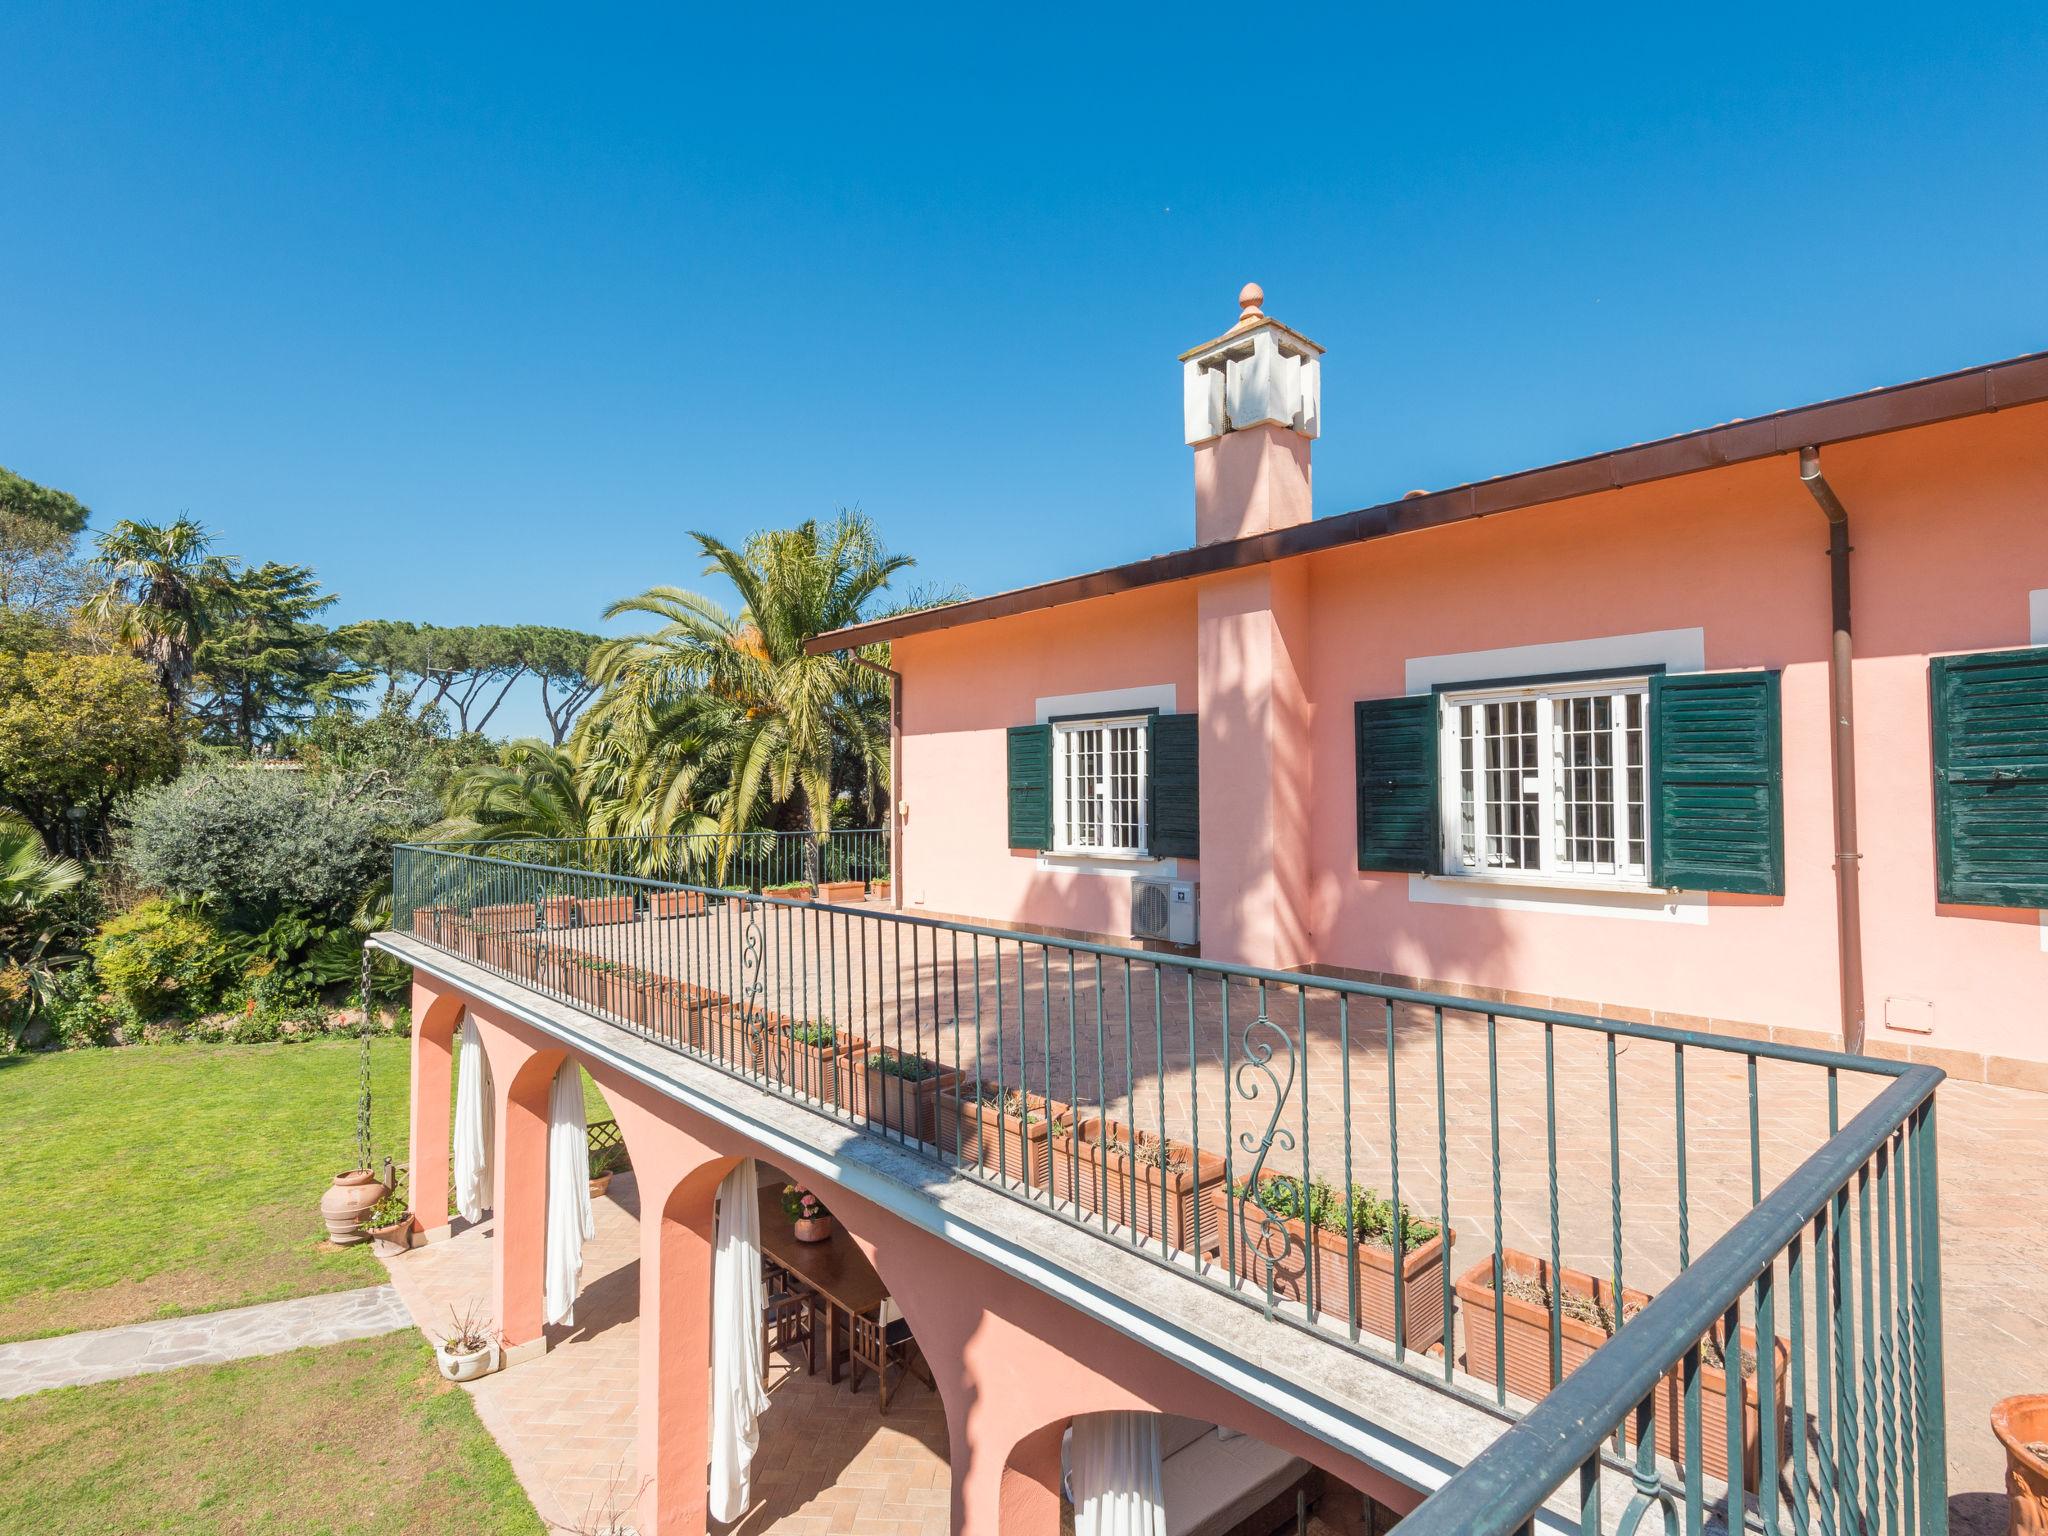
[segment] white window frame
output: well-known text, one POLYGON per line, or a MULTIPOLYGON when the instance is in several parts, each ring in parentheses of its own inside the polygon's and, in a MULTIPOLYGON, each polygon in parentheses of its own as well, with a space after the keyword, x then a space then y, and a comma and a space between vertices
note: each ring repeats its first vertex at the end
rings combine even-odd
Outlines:
POLYGON ((1122 713, 1052 721, 1053 853, 1061 855, 1136 859, 1149 858, 1150 713, 1122 713), (1110 732, 1126 728, 1134 730, 1135 774, 1135 804, 1130 822, 1135 828, 1135 842, 1128 844, 1106 840, 1116 820, 1109 782, 1112 768, 1110 732), (1075 810, 1079 802, 1072 780, 1076 755, 1085 732, 1102 732, 1101 757, 1090 792, 1105 839, 1098 843, 1076 842, 1075 810))
MULTIPOLYGON (((1650 875, 1654 865, 1652 809, 1648 802, 1652 742, 1649 717, 1649 674, 1640 672, 1519 684, 1446 687, 1438 690, 1439 738, 1440 877, 1478 883, 1528 885, 1641 892, 1657 890, 1650 875), (1557 702, 1575 697, 1641 695, 1643 852, 1640 870, 1618 860, 1615 870, 1590 869, 1566 859, 1566 768, 1557 718, 1557 702), (1540 868, 1524 869, 1466 865, 1463 846, 1462 713, 1466 707, 1533 701, 1535 705, 1536 772, 1537 828, 1540 868)), ((1620 852, 1625 856, 1630 839, 1625 712, 1617 709, 1610 720, 1613 823, 1620 852)), ((1482 785, 1486 766, 1482 751, 1475 759, 1475 780, 1482 785)), ((1487 835, 1484 824, 1475 827, 1476 845, 1483 850, 1487 835)))

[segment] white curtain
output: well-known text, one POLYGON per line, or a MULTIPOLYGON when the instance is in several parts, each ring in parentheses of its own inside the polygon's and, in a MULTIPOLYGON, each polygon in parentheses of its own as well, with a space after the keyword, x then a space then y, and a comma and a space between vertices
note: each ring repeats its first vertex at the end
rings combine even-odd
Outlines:
POLYGON ((1160 1416, 1154 1413, 1121 1411, 1081 1415, 1073 1421, 1070 1440, 1071 1488, 1074 1503, 1076 1536, 1164 1536, 1166 1527, 1162 1493, 1160 1416))
MULTIPOLYGON (((478 1222, 491 1199, 492 1094, 489 1068, 474 1019, 465 1018, 460 1034, 453 1142, 453 1174, 457 1207, 461 1215, 470 1222, 478 1222)), ((420 1212, 423 1225, 433 1226, 436 1213, 420 1212)))
POLYGON ((715 1225, 712 1306, 712 1403, 709 1493, 710 1514, 715 1521, 728 1522, 738 1519, 750 1505, 749 1467, 759 1442, 757 1421, 768 1405, 764 1385, 762 1279, 756 1163, 744 1159, 720 1184, 715 1225))
POLYGON ((594 1217, 589 1191, 589 1156, 581 1068, 567 1060, 558 1071, 550 1093, 548 1124, 544 1317, 547 1324, 572 1323, 584 1241, 594 1236, 594 1217))

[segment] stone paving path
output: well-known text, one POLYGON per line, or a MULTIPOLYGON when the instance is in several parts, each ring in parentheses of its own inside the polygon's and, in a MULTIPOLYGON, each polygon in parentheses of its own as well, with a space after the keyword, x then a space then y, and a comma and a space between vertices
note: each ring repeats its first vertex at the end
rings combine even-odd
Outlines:
POLYGON ((202 1364, 210 1364, 381 1335, 412 1326, 412 1317, 394 1287, 387 1284, 223 1311, 0 1346, 0 1400, 59 1387, 90 1384, 202 1364))

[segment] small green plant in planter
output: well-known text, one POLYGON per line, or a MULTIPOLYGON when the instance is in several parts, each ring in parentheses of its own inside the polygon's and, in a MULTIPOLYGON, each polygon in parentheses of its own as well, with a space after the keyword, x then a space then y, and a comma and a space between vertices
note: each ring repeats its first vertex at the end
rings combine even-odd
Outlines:
POLYGON ((797 1045, 814 1049, 830 1049, 839 1043, 839 1034, 834 1025, 816 1020, 789 1026, 787 1032, 791 1040, 797 1045))
MULTIPOLYGON (((1351 1189, 1351 1226, 1347 1230, 1346 1203, 1339 1191, 1321 1179, 1312 1180, 1305 1188, 1297 1177, 1274 1175, 1262 1178, 1256 1203, 1278 1219, 1303 1221, 1306 1225, 1341 1236, 1354 1229, 1359 1241, 1392 1247, 1394 1238, 1394 1213, 1392 1201, 1380 1198, 1374 1190, 1355 1185, 1351 1189)), ((1401 1208, 1403 1249, 1411 1251, 1436 1238, 1438 1225, 1418 1217, 1404 1201, 1401 1208)), ((1233 1182, 1233 1193, 1244 1200, 1252 1198, 1251 1186, 1243 1180, 1233 1182)))
POLYGON ((762 895, 787 899, 810 899, 815 893, 815 888, 811 883, 802 881, 780 883, 763 887, 762 895))
POLYGON ((588 1155, 590 1193, 594 1199, 604 1194, 613 1176, 630 1168, 629 1156, 623 1142, 614 1142, 605 1146, 592 1148, 588 1155))
POLYGON ((915 1055, 906 1055, 884 1050, 877 1053, 872 1062, 873 1069, 881 1074, 914 1083, 928 1080, 937 1076, 940 1070, 934 1063, 915 1055))
POLYGON ((364 1217, 364 1228, 372 1239, 374 1251, 381 1256, 394 1256, 411 1247, 412 1215, 405 1199, 396 1193, 387 1193, 374 1204, 364 1217))

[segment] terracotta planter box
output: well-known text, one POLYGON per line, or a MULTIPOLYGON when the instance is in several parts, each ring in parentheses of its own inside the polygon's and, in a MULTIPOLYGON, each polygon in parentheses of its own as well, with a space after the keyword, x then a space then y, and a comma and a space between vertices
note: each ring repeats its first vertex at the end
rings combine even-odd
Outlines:
MULTIPOLYGON (((1550 1313, 1547 1307, 1508 1294, 1502 1297, 1502 1340, 1496 1340, 1491 1254, 1464 1271, 1454 1286, 1465 1318, 1467 1372, 1486 1384, 1495 1382, 1497 1350, 1504 1350, 1506 1390, 1534 1402, 1552 1390, 1550 1350, 1550 1313)), ((1611 1336, 1598 1326, 1563 1314, 1561 1318, 1561 1355, 1564 1374, 1570 1374, 1611 1336)), ((1611 1282, 1568 1267, 1561 1271, 1563 1292, 1590 1297, 1619 1321, 1611 1282)), ((1501 1261, 1508 1272, 1548 1287, 1551 1274, 1549 1262, 1516 1250, 1504 1249, 1501 1261)), ((1632 1313, 1649 1303, 1649 1294, 1625 1287, 1623 1313, 1632 1313)))
POLYGON ((588 926, 632 923, 636 916, 636 898, 629 893, 599 897, 578 899, 575 903, 581 925, 588 926))
POLYGON ((417 909, 412 917, 414 934, 428 942, 452 948, 458 919, 452 907, 437 905, 417 909))
POLYGON ((855 1110, 872 1125, 896 1132, 907 1138, 922 1142, 936 1142, 938 1095, 956 1087, 961 1077, 956 1069, 940 1068, 931 1076, 915 1081, 878 1070, 873 1053, 866 1057, 863 1071, 850 1073, 855 1110))
POLYGON ((576 898, 565 896, 547 898, 540 906, 541 918, 549 929, 564 929, 574 926, 577 921, 581 904, 576 898))
POLYGON ((706 911, 706 898, 703 892, 691 890, 654 890, 649 897, 649 911, 652 918, 661 919, 699 915, 706 911))
MULTIPOLYGON (((1274 1300, 1306 1304, 1312 1271, 1315 1308, 1319 1316, 1349 1320, 1354 1273, 1347 1234, 1284 1218, 1281 1223, 1290 1239, 1286 1252, 1273 1267, 1274 1300)), ((1426 1351, 1444 1337, 1443 1269, 1447 1261, 1447 1243, 1442 1234, 1407 1250, 1401 1255, 1404 1347, 1426 1351)), ((1264 1253, 1275 1244, 1255 1203, 1218 1187, 1205 1222, 1204 1242, 1210 1242, 1209 1225, 1248 1287, 1262 1297, 1268 1277, 1264 1253), (1226 1222, 1235 1224, 1226 1237, 1226 1222)), ((1394 1252, 1391 1246, 1361 1237, 1357 1240, 1355 1269, 1359 1326, 1377 1337, 1390 1341, 1395 1337, 1394 1252)))
POLYGON ((656 1024, 664 1011, 662 1005, 666 1000, 663 979, 636 969, 623 967, 602 973, 603 1006, 605 1011, 627 1022, 643 1026, 656 1024))
POLYGON ((828 881, 818 888, 818 899, 826 903, 855 904, 863 902, 866 894, 866 887, 861 881, 828 881))
MULTIPOLYGON (((1549 1340, 1550 1313, 1546 1307, 1509 1295, 1502 1297, 1503 1343, 1495 1339, 1492 1259, 1490 1254, 1460 1275, 1456 1289, 1464 1315, 1468 1372, 1486 1384, 1496 1380, 1496 1348, 1504 1348, 1507 1390, 1529 1401, 1541 1400, 1552 1388, 1549 1340)), ((1725 1480, 1728 1468, 1724 1372, 1701 1360, 1701 1464, 1706 1476, 1725 1480)), ((1654 1402, 1656 1450, 1682 1466, 1684 1398, 1682 1368, 1676 1368, 1659 1385, 1654 1402)), ((1745 1380, 1743 1420, 1745 1485, 1753 1492, 1760 1486, 1761 1402, 1754 1372, 1745 1380)), ((1568 1376, 1610 1337, 1597 1326, 1566 1316, 1561 1319, 1562 1365, 1568 1376)), ((1613 1312, 1612 1283, 1567 1267, 1561 1272, 1565 1291, 1590 1296, 1613 1312)), ((1778 1442, 1782 1458, 1788 1454, 1790 1424, 1786 1393, 1789 1349, 1777 1340, 1775 1401, 1783 1418, 1778 1442)), ((1551 1266, 1534 1256, 1507 1248, 1501 1257, 1508 1270, 1547 1285, 1551 1266)), ((1650 1302, 1649 1294, 1625 1287, 1621 1296, 1629 1314, 1650 1302)), ((1745 1327, 1741 1344, 1753 1357, 1757 1351, 1754 1331, 1745 1327)), ((1634 1444, 1633 1416, 1624 1427, 1626 1443, 1634 1444)))
POLYGON ((891 889, 891 883, 889 879, 881 879, 870 882, 870 892, 872 899, 878 902, 885 902, 890 899, 891 889))
MULTIPOLYGON (((1193 1167, 1167 1171, 1147 1161, 1133 1161, 1121 1145, 1124 1129, 1092 1116, 1068 1132, 1056 1133, 1049 1148, 1054 1196, 1156 1240, 1163 1235, 1170 1246, 1185 1252, 1195 1252, 1198 1202, 1206 1202, 1226 1178, 1225 1160, 1205 1151, 1193 1167), (1130 1210, 1134 1179, 1136 1188, 1136 1213, 1130 1210)), ((1221 1223, 1206 1210, 1200 1220, 1200 1243, 1204 1253, 1216 1252, 1222 1241, 1221 1223)), ((1169 1138, 1165 1146, 1183 1159, 1192 1158, 1192 1148, 1169 1138)))
MULTIPOLYGON (((1699 1372, 1701 1419, 1701 1464, 1707 1477, 1726 1480, 1728 1466, 1728 1450, 1725 1371, 1710 1364, 1703 1355, 1699 1372)), ((1658 1389, 1654 1405, 1657 1452, 1680 1466, 1685 1442, 1682 1364, 1666 1376, 1658 1389)), ((1761 1467, 1761 1402, 1754 1368, 1744 1378, 1742 1415, 1744 1486, 1753 1492, 1759 1488, 1761 1467)), ((1782 1459, 1788 1455, 1790 1423, 1787 1401, 1789 1349, 1783 1340, 1774 1340, 1774 1399, 1780 1420, 1777 1441, 1782 1459)), ((1759 1366, 1756 1334, 1746 1325, 1740 1332, 1741 1346, 1759 1366)), ((1722 1329, 1717 1325, 1713 1337, 1720 1337, 1722 1329)))
POLYGON ((556 954, 548 959, 542 980, 544 984, 562 993, 575 1002, 599 1010, 605 1003, 609 973, 556 954))
POLYGON ((795 901, 810 901, 816 899, 817 891, 815 886, 805 883, 793 883, 780 887, 763 889, 761 895, 772 900, 795 901))
POLYGON ((1023 1096, 1029 1119, 975 1098, 971 1086, 943 1091, 937 1096, 936 1142, 943 1153, 952 1154, 957 1146, 960 1163, 978 1166, 989 1174, 1022 1181, 1031 1188, 1051 1187, 1051 1149, 1054 1138, 1054 1119, 1069 1125, 1074 1117, 1070 1106, 1027 1091, 1023 1096))
POLYGON ((499 903, 476 906, 469 914, 469 922, 478 932, 501 933, 533 928, 534 909, 530 903, 499 903))
POLYGON ((750 1053, 755 1070, 781 1085, 836 1106, 850 1105, 855 1096, 852 1079, 860 1075, 868 1045, 840 1034, 833 1045, 807 1045, 795 1041, 786 1023, 778 1022, 767 1027, 753 1038, 750 1053))
POLYGON ((502 932, 485 932, 473 934, 476 958, 483 964, 508 973, 531 978, 535 973, 536 950, 531 940, 512 936, 502 932))

